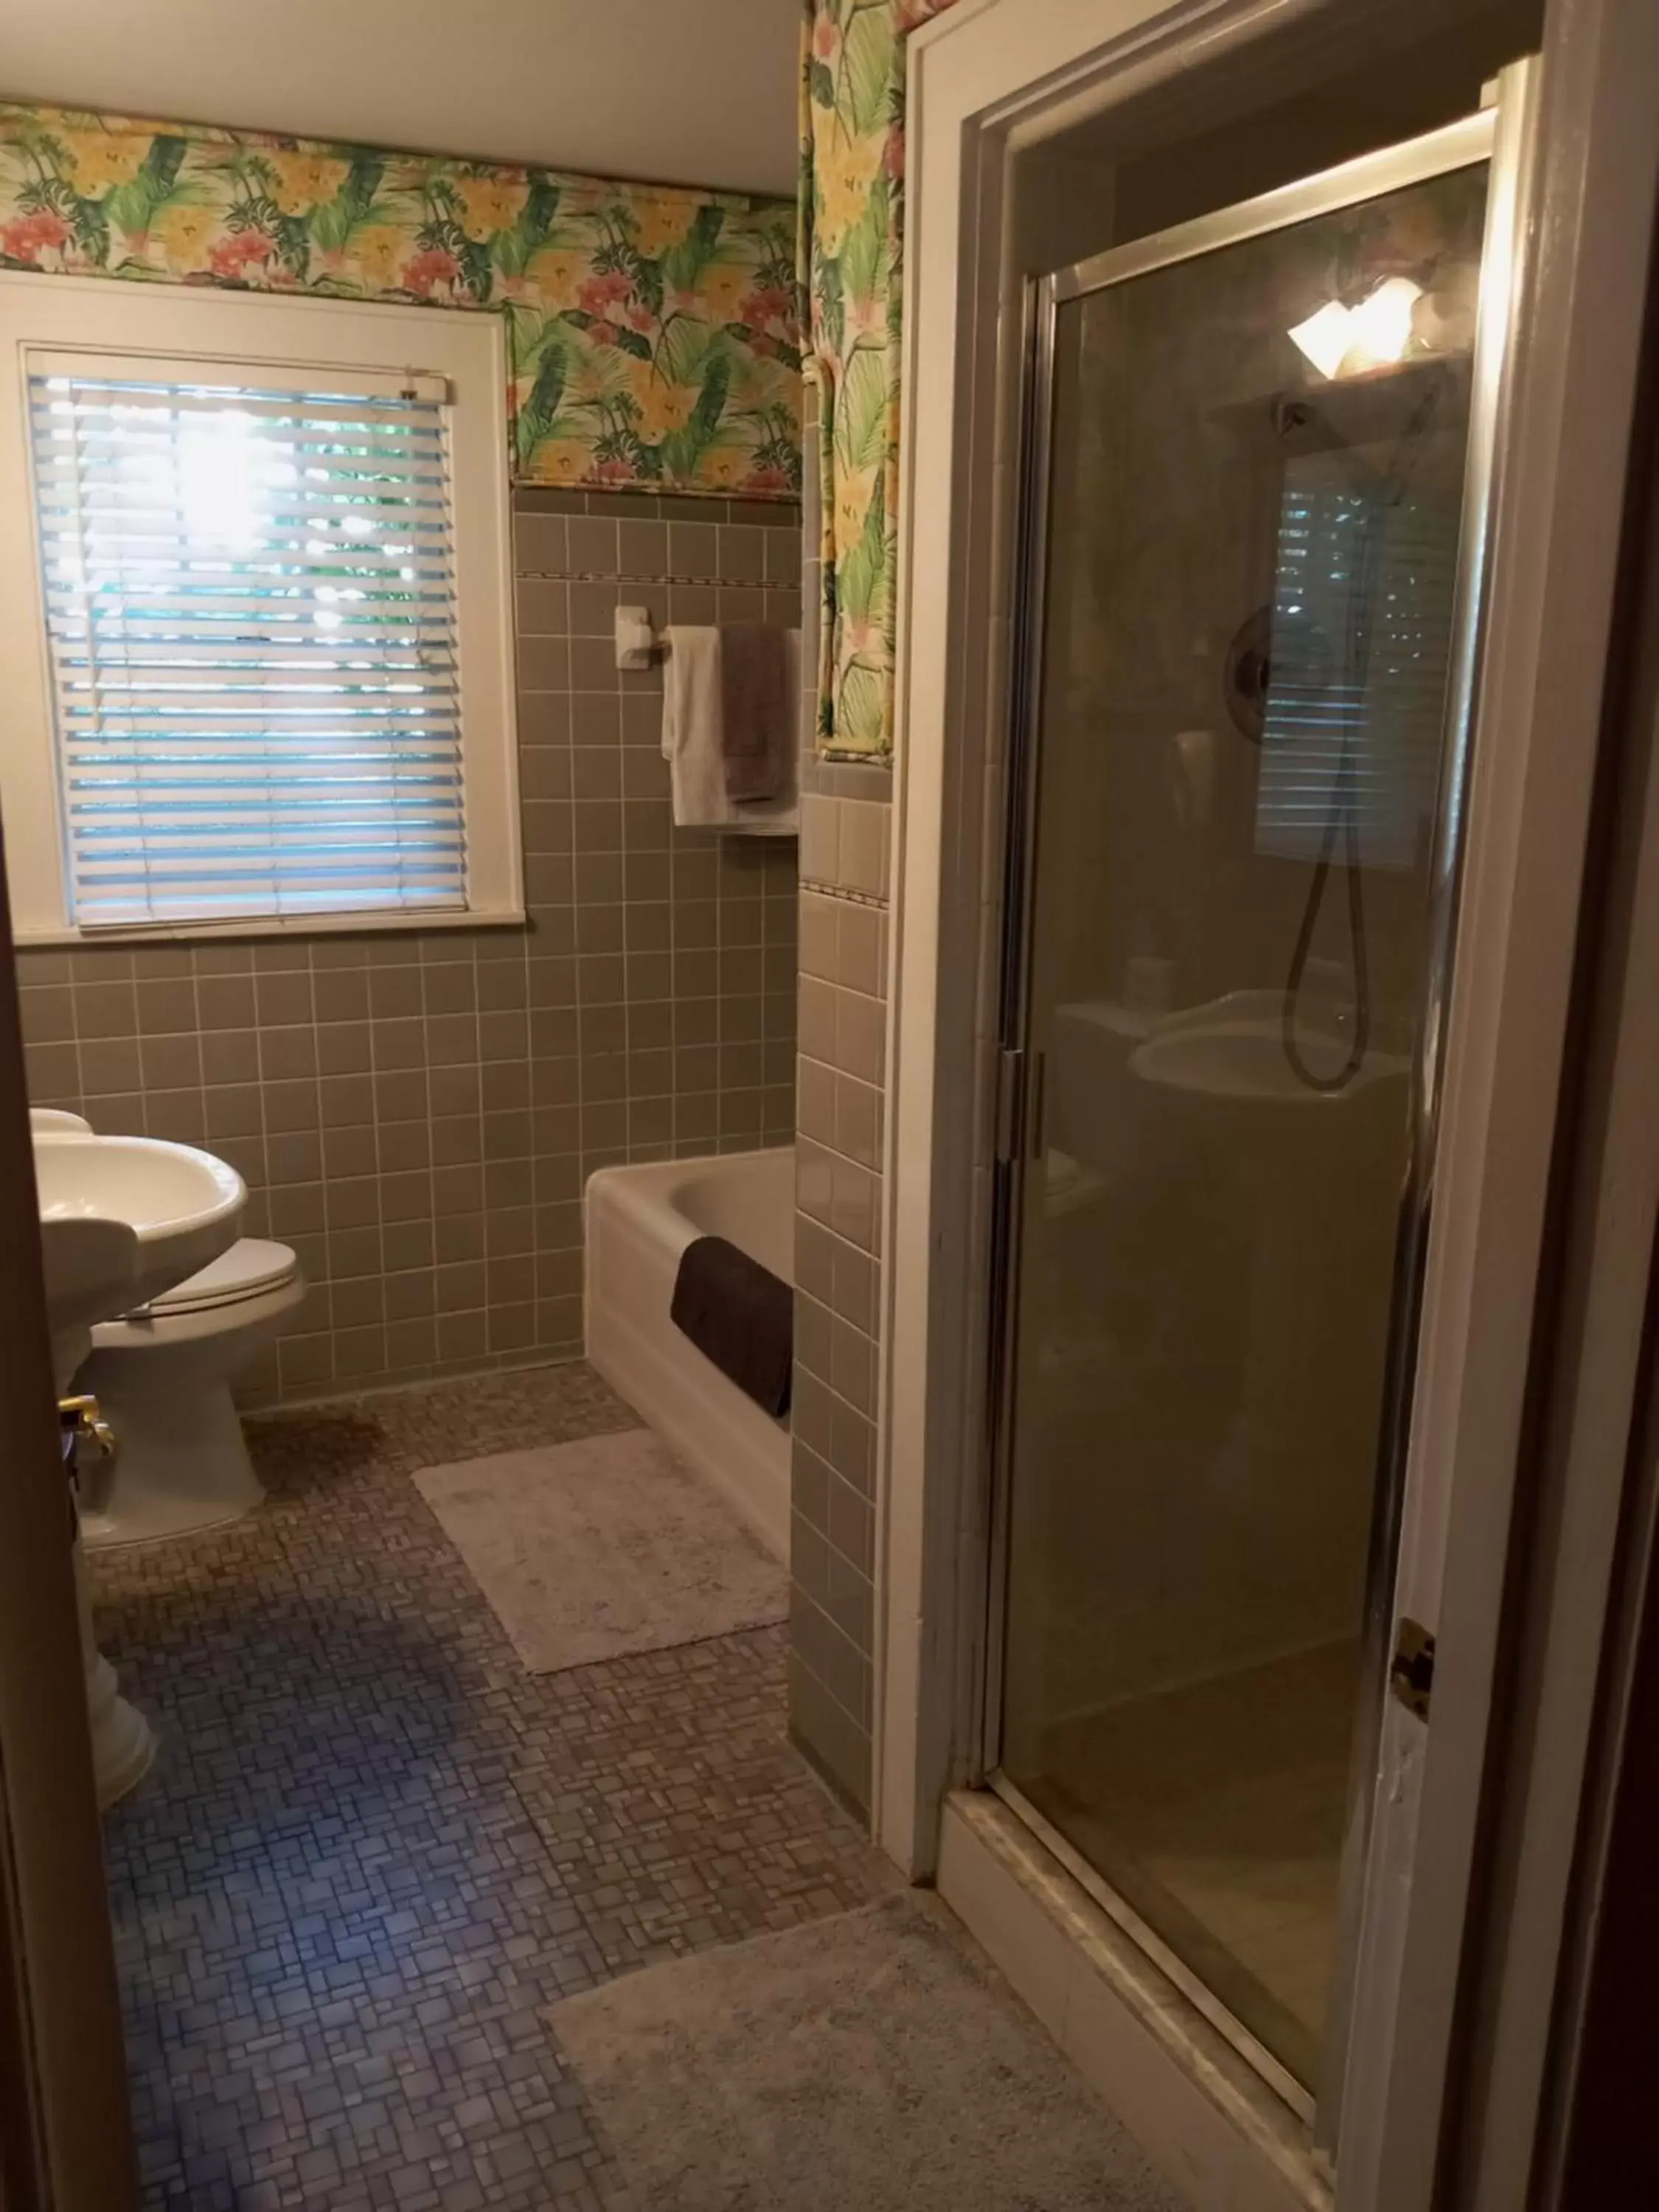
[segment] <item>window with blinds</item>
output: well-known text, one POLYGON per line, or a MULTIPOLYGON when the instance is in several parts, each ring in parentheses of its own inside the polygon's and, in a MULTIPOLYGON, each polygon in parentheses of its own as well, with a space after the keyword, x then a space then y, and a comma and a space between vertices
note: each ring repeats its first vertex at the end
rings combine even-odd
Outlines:
POLYGON ((1255 816, 1256 850, 1267 856, 1317 861, 1334 819, 1331 859, 1343 865, 1352 819, 1363 866, 1407 868, 1416 860, 1432 827, 1443 747, 1460 516, 1457 481, 1395 483, 1351 450, 1301 456, 1288 465, 1280 504, 1267 686, 1255 816))
POLYGON ((467 883, 458 612, 447 387, 442 378, 248 368, 239 383, 218 381, 212 367, 30 351, 27 398, 69 919, 78 928, 465 908, 467 883))

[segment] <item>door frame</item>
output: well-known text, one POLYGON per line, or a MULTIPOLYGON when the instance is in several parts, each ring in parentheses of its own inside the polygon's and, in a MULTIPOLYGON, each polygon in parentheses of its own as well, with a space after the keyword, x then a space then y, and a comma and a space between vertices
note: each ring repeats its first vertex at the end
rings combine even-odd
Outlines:
MULTIPOLYGON (((1532 218, 1534 304, 1504 450, 1481 722, 1503 736, 1478 746, 1412 1446, 1414 1493, 1402 1535, 1395 1607, 1442 1630, 1433 1727, 1424 1735, 1400 1708, 1381 1750, 1340 2160, 1342 2212, 1412 2212, 1430 2203, 1471 1898, 1563 1066, 1659 162, 1659 27, 1616 0, 1550 0, 1544 36, 1541 152, 1532 218)), ((994 1140, 995 867, 1005 813, 1012 490, 1007 399, 1018 370, 1018 269, 1009 232, 1009 155, 1203 63, 1246 64, 1259 33, 1334 15, 1335 0, 965 0, 910 40, 907 271, 901 417, 900 619, 886 1204, 875 1818, 878 1840, 915 1876, 931 1873, 944 1792, 973 1776, 974 1718, 982 1693, 988 1516, 985 1487, 987 1246, 994 1140)))
POLYGON ((1587 919, 1558 1206, 1553 1293, 1535 1364, 1536 1401, 1523 1506, 1531 1534, 1507 1659, 1504 1723, 1493 1760, 1484 1856, 1492 1874, 1472 1944, 1476 1991, 1457 2058, 1459 2124, 1447 2201, 1465 2212, 1617 2198, 1620 2178, 1659 2169, 1659 2116, 1646 2096, 1645 1990, 1659 1962, 1650 1877, 1659 1796, 1650 1751, 1659 1711, 1659 1025, 1651 995, 1659 965, 1659 442, 1652 406, 1659 388, 1651 296, 1644 456, 1631 484, 1627 579, 1614 640, 1604 781, 1593 830, 1596 911, 1587 919), (1537 2109, 1536 2130, 1514 2125, 1513 2115, 1537 2109))
POLYGON ((128 2212, 137 2203, 137 2173, 93 1763, 70 1540, 70 1503, 60 1455, 9 902, 0 851, 0 1243, 9 1255, 0 1281, 0 1504, 5 1534, 0 1544, 0 2205, 5 2212, 128 2212))
MULTIPOLYGON (((1457 2027, 1458 1966, 1475 1912, 1482 1808, 1498 1723, 1503 1650, 1524 1555, 1514 1538, 1533 1412, 1534 1352, 1548 1318, 1558 1150, 1571 1135, 1562 1106, 1573 1078, 1581 923, 1595 893, 1585 873, 1603 749, 1606 678, 1618 595, 1659 170, 1659 21, 1650 10, 1591 4, 1553 7, 1544 48, 1530 320, 1504 449, 1446 1076, 1442 1164, 1429 1249, 1408 1489, 1394 1611, 1437 1627, 1434 1721, 1424 1732, 1391 1700, 1385 1714, 1344 2104, 1343 2169, 1367 2178, 1352 2201, 1380 2212, 1430 2201, 1457 2027)), ((1547 1921, 1522 1937, 1536 1972, 1548 1951, 1547 1921)), ((1584 1588, 1588 1626, 1600 1623, 1607 1594, 1584 1588)))

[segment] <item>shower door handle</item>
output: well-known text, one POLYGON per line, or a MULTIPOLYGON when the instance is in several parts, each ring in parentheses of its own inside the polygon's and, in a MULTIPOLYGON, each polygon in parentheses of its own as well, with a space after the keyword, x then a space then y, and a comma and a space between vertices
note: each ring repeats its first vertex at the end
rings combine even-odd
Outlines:
POLYGON ((1006 1046, 999 1051, 994 1118, 994 1156, 998 1164, 1010 1164, 1024 1157, 1040 1157, 1042 1152, 1046 1055, 1006 1046))
POLYGON ((1025 1054, 1018 1048, 1004 1047, 999 1050, 996 1071, 996 1090, 994 1113, 994 1154, 998 1165, 1010 1164, 1018 1154, 1020 1126, 1023 1116, 1025 1063, 1025 1054))
POLYGON ((1035 1160, 1041 1159, 1044 1148, 1044 1127, 1046 1117, 1046 1054, 1040 1052, 1030 1054, 1024 1109, 1024 1148, 1026 1158, 1035 1160))

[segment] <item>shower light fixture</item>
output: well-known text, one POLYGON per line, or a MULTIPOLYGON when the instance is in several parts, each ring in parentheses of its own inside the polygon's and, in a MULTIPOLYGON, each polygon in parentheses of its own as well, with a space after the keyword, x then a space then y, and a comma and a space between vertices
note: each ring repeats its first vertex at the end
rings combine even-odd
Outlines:
POLYGON ((1332 299, 1287 333, 1322 377, 1328 379, 1401 360, 1413 335, 1413 312, 1422 289, 1409 278, 1395 276, 1381 281, 1358 306, 1350 308, 1332 299))
POLYGON ((1334 299, 1287 332, 1290 337, 1324 378, 1334 380, 1352 342, 1352 312, 1334 299))

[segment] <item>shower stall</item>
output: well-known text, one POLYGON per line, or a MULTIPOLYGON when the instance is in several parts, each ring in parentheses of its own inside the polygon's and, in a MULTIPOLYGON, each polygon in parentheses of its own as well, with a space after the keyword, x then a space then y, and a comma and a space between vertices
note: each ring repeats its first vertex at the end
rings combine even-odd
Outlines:
POLYGON ((1490 283, 1499 100, 1410 142, 1085 260, 1031 286, 1012 817, 1006 866, 993 1379, 994 1508, 983 1770, 990 1784, 1306 2118, 1334 2075, 1373 1749, 1392 1654, 1387 1594, 1396 1538, 1479 637, 1490 463, 1506 331, 1507 295, 1490 283))
POLYGON ((1659 18, 1615 0, 992 0, 941 12, 910 39, 874 1740, 874 1826, 899 1863, 932 1880, 1085 2075, 1193 2203, 1425 2212, 1449 2191, 1481 2212, 1547 2199, 1604 1685, 1615 1678, 1651 1227, 1597 1196, 1585 1246, 1631 1224, 1618 1269, 1567 1267, 1569 1227, 1606 1186, 1651 1158, 1651 1104, 1598 1102, 1626 1046, 1650 1056, 1650 1011, 1614 917, 1659 817, 1629 796, 1650 740, 1649 442, 1659 18))

